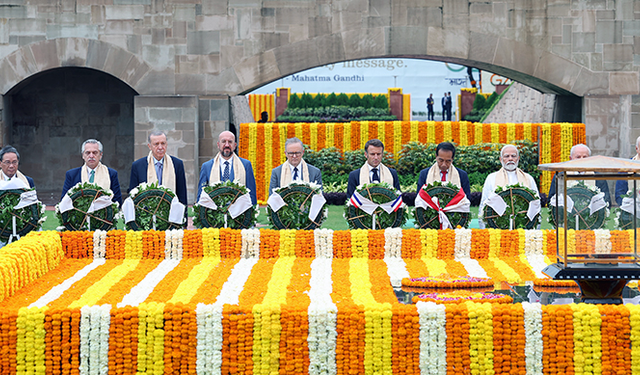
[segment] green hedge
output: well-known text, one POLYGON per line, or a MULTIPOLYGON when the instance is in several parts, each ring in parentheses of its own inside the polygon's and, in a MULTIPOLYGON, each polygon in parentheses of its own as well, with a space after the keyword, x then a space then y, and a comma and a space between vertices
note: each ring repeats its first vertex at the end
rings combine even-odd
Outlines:
MULTIPOLYGON (((304 159, 309 163, 317 167, 322 171, 322 177, 325 192, 332 192, 345 191, 349 173, 364 164, 366 159, 362 150, 342 152, 335 147, 314 151, 306 148, 304 159)), ((478 144, 467 146, 457 146, 453 165, 468 172, 472 191, 481 191, 487 175, 500 169, 499 154, 503 144, 478 144)), ((400 180, 400 184, 404 192, 415 191, 419 174, 422 169, 429 167, 435 162, 435 152, 436 144, 421 144, 414 141, 404 145, 400 153, 399 161, 395 161, 392 153, 385 151, 383 163, 388 166, 397 170, 400 180)), ((531 175, 539 183, 540 172, 537 168, 538 162, 538 146, 530 141, 517 141, 513 143, 520 149, 520 158, 519 167, 531 175)))
POLYGON ((372 108, 341 106, 326 106, 328 107, 287 108, 282 115, 278 117, 278 122, 334 122, 357 121, 397 121, 397 117, 390 114, 389 109, 372 108))
POLYGON ((313 96, 307 93, 300 94, 302 95, 294 94, 290 95, 287 107, 292 109, 303 108, 314 108, 338 106, 356 107, 384 109, 389 109, 388 101, 386 95, 380 95, 374 96, 371 94, 366 94, 362 96, 355 94, 349 96, 343 93, 336 95, 335 93, 327 94, 317 94, 313 96))

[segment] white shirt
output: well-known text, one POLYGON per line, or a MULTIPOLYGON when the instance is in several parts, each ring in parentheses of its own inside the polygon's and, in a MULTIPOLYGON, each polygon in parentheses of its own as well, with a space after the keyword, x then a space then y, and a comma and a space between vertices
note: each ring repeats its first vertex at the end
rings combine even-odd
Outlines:
POLYGON ((299 163, 298 166, 294 167, 293 165, 289 164, 290 169, 292 178, 292 181, 303 181, 302 174, 302 169, 299 163), (294 170, 296 167, 298 171, 297 176, 296 175, 294 171, 294 170), (293 177, 296 176, 296 178, 293 177))
POLYGON ((233 167, 232 158, 231 158, 228 160, 221 159, 220 166, 220 178, 221 176, 221 179, 224 174, 224 170, 226 167, 227 162, 229 166, 229 173, 230 177, 233 171, 233 167))
MULTIPOLYGON (((376 168, 378 173, 378 178, 381 183, 381 174, 380 165, 379 165, 376 167, 371 166, 370 164, 366 163, 366 165, 369 169, 369 182, 373 182, 373 169, 376 168)), ((362 182, 361 183, 362 185, 362 182)))

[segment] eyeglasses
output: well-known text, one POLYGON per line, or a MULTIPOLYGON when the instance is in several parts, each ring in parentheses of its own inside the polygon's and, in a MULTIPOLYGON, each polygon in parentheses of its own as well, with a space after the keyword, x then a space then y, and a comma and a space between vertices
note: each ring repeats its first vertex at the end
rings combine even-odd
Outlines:
POLYGON ((288 152, 287 155, 290 156, 300 156, 304 153, 302 152, 288 152))
POLYGON ((15 161, 2 161, 2 164, 6 166, 8 166, 12 165, 17 166, 19 162, 18 160, 13 160, 15 161))

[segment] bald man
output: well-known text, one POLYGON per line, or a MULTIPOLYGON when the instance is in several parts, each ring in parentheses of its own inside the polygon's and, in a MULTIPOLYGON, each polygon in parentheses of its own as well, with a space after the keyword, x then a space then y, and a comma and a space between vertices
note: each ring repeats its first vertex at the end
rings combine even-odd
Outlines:
POLYGON ((219 151, 215 158, 208 161, 203 164, 201 169, 196 201, 198 201, 202 190, 207 185, 219 182, 239 180, 238 181, 249 189, 253 205, 257 204, 256 184, 251 162, 236 155, 234 151, 237 145, 234 134, 229 131, 223 131, 219 136, 217 144, 219 151))
MULTIPOLYGON (((572 147, 570 151, 570 160, 575 160, 585 158, 591 156, 591 151, 589 147, 584 144, 577 144, 572 147)), ((583 180, 582 182, 589 186, 597 186, 604 195, 605 202, 610 203, 610 193, 607 181, 605 180, 583 180)), ((556 184, 556 175, 554 175, 550 188, 548 195, 549 199, 555 194, 556 184)), ((578 183, 581 180, 570 180, 566 188, 568 188, 578 183)), ((562 184, 558 188, 559 194, 564 194, 562 184)))

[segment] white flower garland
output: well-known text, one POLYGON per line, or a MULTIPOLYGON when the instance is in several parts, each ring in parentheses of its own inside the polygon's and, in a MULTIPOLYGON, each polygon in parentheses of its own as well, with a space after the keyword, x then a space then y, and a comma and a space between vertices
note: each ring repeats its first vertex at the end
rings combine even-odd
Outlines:
POLYGON ((331 297, 332 289, 332 259, 328 258, 315 258, 311 264, 311 268, 310 289, 308 293, 310 304, 308 310, 308 324, 309 330, 307 338, 309 353, 309 372, 311 375, 318 374, 337 374, 335 354, 337 338, 337 307, 333 302, 331 297))
POLYGON ((254 265, 258 262, 258 258, 241 258, 234 267, 226 282, 224 283, 218 296, 215 302, 222 305, 226 304, 237 305, 239 302, 239 294, 241 293, 254 265))
POLYGON ((142 281, 141 281, 130 290, 117 305, 117 307, 132 306, 137 306, 144 302, 148 297, 157 285, 160 282, 165 278, 167 274, 173 270, 180 262, 180 260, 174 259, 165 259, 154 269, 146 275, 142 281))
POLYGON ((385 251, 385 258, 389 257, 398 258, 402 257, 402 228, 385 228, 385 243, 384 247, 385 251))
POLYGON ((93 253, 94 259, 98 259, 105 258, 106 254, 106 245, 107 231, 101 230, 94 230, 93 239, 93 253))
POLYGON ((419 366, 422 374, 432 374, 445 375, 447 371, 446 360, 446 341, 447 337, 446 330, 446 314, 444 305, 419 301, 416 305, 419 316, 420 332, 419 336, 420 342, 420 361, 419 366))
POLYGON ((489 277, 483 267, 479 264, 478 260, 469 258, 463 258, 456 260, 463 265, 469 276, 474 277, 485 278, 489 278, 489 277))
POLYGON ((385 257, 384 260, 387 266, 387 272, 390 278, 391 285, 394 287, 400 287, 402 284, 402 279, 411 277, 406 267, 406 263, 402 258, 392 257, 385 257))
POLYGON ((455 231, 455 237, 454 254, 455 260, 466 259, 470 258, 471 246, 471 239, 472 233, 470 229, 458 228, 455 231))
POLYGON ((525 230, 525 241, 524 250, 527 257, 531 254, 543 254, 543 234, 542 230, 525 230))
POLYGON ((611 239, 611 235, 609 229, 594 229, 595 239, 595 253, 600 254, 610 254, 612 249, 611 239))
POLYGON ((540 303, 536 303, 522 302, 522 306, 524 311, 525 339, 525 351, 526 373, 535 375, 542 374, 543 366, 542 358, 543 352, 542 321, 542 311, 540 303))
POLYGON ((174 229, 165 231, 165 259, 182 259, 183 253, 183 241, 184 231, 181 229, 174 229))
POLYGON ((109 338, 110 314, 111 306, 109 305, 87 307, 89 306, 85 306, 81 308, 80 336, 80 374, 100 375, 104 375, 108 374, 108 360, 109 338))
POLYGON ((260 250, 260 231, 257 229, 241 229, 242 242, 241 253, 241 258, 259 258, 260 250))
POLYGON ((314 232, 315 255, 316 259, 318 258, 333 258, 333 230, 329 229, 315 229, 314 232))
POLYGON ((531 254, 525 256, 532 270, 535 274, 537 278, 545 279, 549 278, 541 271, 549 265, 545 261, 545 256, 541 254, 531 254))
POLYGON ((218 303, 207 305, 199 303, 196 308, 197 332, 196 363, 196 374, 221 374, 222 359, 223 329, 222 325, 223 311, 223 305, 218 303))

